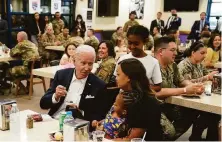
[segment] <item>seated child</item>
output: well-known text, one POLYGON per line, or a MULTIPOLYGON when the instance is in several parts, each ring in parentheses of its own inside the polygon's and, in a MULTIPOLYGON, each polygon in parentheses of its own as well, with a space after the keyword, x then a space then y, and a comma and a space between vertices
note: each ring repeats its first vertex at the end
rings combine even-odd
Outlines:
POLYGON ((73 44, 72 43, 68 44, 65 48, 65 53, 62 57, 60 61, 60 65, 64 65, 68 67, 66 68, 73 67, 74 67, 73 61, 74 59, 72 58, 74 58, 76 46, 73 44))
POLYGON ((114 104, 106 116, 105 120, 99 121, 99 122, 95 120, 92 123, 92 127, 97 128, 97 130, 101 130, 105 132, 106 133, 105 137, 108 139, 112 139, 119 138, 127 136, 128 129, 127 126, 126 121, 127 109, 134 104, 135 96, 136 96, 135 93, 123 92, 119 94, 117 96, 114 104))

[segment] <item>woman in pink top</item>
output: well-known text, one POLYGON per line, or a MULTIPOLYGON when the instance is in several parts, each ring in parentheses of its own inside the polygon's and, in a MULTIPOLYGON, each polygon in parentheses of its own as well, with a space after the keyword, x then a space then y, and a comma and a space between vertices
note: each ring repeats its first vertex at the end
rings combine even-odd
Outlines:
POLYGON ((60 61, 60 65, 65 65, 65 69, 66 68, 74 67, 74 66, 73 62, 76 48, 77 48, 75 44, 71 43, 70 43, 66 45, 65 49, 65 53, 62 57, 60 61))

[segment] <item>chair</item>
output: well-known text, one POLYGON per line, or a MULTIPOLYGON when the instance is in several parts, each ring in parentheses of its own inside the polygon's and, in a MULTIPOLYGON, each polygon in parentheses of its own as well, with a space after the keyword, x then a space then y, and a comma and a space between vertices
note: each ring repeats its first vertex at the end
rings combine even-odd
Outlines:
POLYGON ((8 71, 9 65, 9 64, 4 62, 0 62, 0 93, 4 95, 4 93, 3 89, 10 89, 10 93, 11 91, 11 85, 7 83, 6 74, 7 69, 8 71))
POLYGON ((56 66, 60 64, 60 60, 52 60, 54 61, 50 61, 49 64, 51 66, 56 66))
POLYGON ((37 58, 33 59, 31 66, 30 75, 29 83, 30 81, 29 90, 29 98, 30 100, 33 94, 33 85, 42 83, 43 85, 44 90, 46 93, 46 87, 44 77, 40 77, 33 75, 33 73, 32 72, 35 67, 36 60, 37 61, 41 62, 40 63, 40 68, 42 68, 42 60, 40 56, 39 58, 37 58), (37 82, 32 81, 35 79, 40 79, 40 81, 35 81, 37 82))
MULTIPOLYGON (((44 77, 37 77, 32 74, 32 71, 35 67, 38 60, 40 64, 39 68, 40 67, 41 69, 42 65, 42 61, 41 57, 37 57, 39 58, 33 58, 29 63, 28 67, 30 71, 30 74, 23 76, 20 77, 15 79, 16 85, 16 91, 15 95, 18 96, 19 89, 19 85, 20 85, 22 80, 27 80, 27 87, 28 85, 28 81, 29 83, 29 99, 31 99, 31 97, 33 94, 33 86, 34 84, 38 84, 43 83, 44 92, 45 90, 46 92, 46 87, 44 77), (40 81, 33 82, 34 78, 35 79, 37 78, 42 80, 40 81)), ((27 91, 26 89, 25 87, 25 91, 27 91)))

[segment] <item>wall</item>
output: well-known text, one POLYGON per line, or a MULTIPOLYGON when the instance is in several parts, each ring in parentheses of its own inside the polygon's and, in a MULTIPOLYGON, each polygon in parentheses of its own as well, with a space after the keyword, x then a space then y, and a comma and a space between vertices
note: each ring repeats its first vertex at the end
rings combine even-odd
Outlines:
MULTIPOLYGON (((96 10, 97 0, 94 0, 93 19, 92 27, 95 29, 111 30, 115 29, 119 26, 123 26, 126 21, 128 20, 129 10, 129 2, 132 0, 119 0, 119 16, 117 17, 97 17, 96 10)), ((159 11, 161 7, 161 0, 145 0, 144 17, 144 19, 137 21, 141 24, 149 27, 151 22, 156 16, 157 11, 159 11)), ((87 4, 88 0, 77 0, 76 11, 76 15, 84 13, 87 7, 87 4)))
MULTIPOLYGON (((182 31, 190 31, 193 24, 195 20, 201 19, 200 18, 200 13, 202 12, 206 12, 207 10, 207 8, 208 0, 199 0, 199 11, 195 12, 177 12, 178 16, 182 18, 182 23, 180 29, 182 31)), ((162 18, 165 22, 166 23, 171 13, 169 12, 164 12, 162 18)), ((164 0, 161 0, 161 10, 163 11, 164 4, 164 0)))
MULTIPOLYGON (((102 29, 106 30, 111 29, 115 29, 119 26, 123 26, 126 21, 128 20, 129 8, 129 2, 132 0, 119 0, 119 16, 117 17, 104 17, 106 18, 98 17, 96 15, 96 4, 97 0, 94 0, 93 19, 92 27, 95 29, 102 29)), ((164 4, 164 0, 145 0, 144 17, 144 19, 140 20, 138 20, 139 23, 148 27, 150 27, 150 24, 152 20, 156 18, 156 13, 159 11, 163 11, 164 4)), ((182 19, 182 24, 180 28, 180 30, 185 31, 189 31, 194 21, 199 19, 199 14, 202 12, 206 12, 208 0, 199 0, 199 11, 195 12, 178 12, 178 14, 182 19)), ((86 9, 88 0, 77 0, 76 10, 76 14, 80 14, 84 12, 82 9, 86 9)), ((165 23, 170 15, 170 12, 163 12, 163 16, 162 17, 165 23)))

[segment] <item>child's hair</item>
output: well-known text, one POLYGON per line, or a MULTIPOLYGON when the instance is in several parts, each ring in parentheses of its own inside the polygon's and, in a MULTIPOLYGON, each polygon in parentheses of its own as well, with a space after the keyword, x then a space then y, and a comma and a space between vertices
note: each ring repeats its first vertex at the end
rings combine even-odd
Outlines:
POLYGON ((127 33, 127 37, 129 37, 129 35, 133 35, 140 36, 144 43, 145 41, 146 43, 146 39, 148 39, 149 35, 150 34, 148 29, 145 27, 141 25, 135 25, 131 27, 130 27, 127 33))
POLYGON ((122 95, 124 103, 124 109, 127 109, 137 102, 141 99, 141 95, 138 95, 140 94, 136 91, 124 91, 120 93, 122 95))
POLYGON ((76 49, 78 47, 76 45, 72 43, 68 43, 65 47, 65 51, 64 51, 67 56, 70 57, 70 55, 68 53, 68 47, 71 45, 75 46, 76 49))

